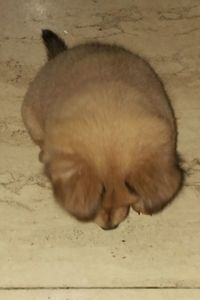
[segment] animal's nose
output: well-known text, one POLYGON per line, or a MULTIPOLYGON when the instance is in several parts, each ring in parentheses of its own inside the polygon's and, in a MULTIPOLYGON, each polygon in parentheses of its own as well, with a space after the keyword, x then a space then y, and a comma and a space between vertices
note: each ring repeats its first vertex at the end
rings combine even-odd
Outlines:
POLYGON ((115 229, 120 225, 118 224, 116 225, 109 225, 105 227, 100 227, 104 230, 111 230, 115 229))

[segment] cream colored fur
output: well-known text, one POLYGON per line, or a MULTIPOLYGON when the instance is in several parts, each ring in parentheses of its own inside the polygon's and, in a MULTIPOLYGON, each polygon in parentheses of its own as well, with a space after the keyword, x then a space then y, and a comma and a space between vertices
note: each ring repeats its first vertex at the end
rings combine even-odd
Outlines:
MULTIPOLYGON (((51 166, 52 161, 60 160, 64 166, 67 159, 62 156, 73 156, 72 163, 66 163, 71 167, 66 169, 65 180, 58 168, 58 175, 64 183, 78 171, 81 176, 82 164, 88 166, 95 174, 90 180, 95 177, 105 188, 104 200, 93 200, 98 202, 93 218, 101 227, 107 227, 108 219, 105 207, 109 202, 109 222, 115 225, 119 224, 126 216, 131 204, 136 210, 146 213, 154 213, 154 200, 151 194, 150 204, 146 205, 144 197, 148 197, 148 191, 142 192, 142 183, 138 184, 134 174, 140 173, 140 181, 142 181, 142 167, 145 171, 144 178, 148 172, 148 165, 157 172, 159 168, 163 169, 159 176, 163 177, 164 183, 154 175, 159 186, 165 184, 169 192, 164 192, 164 199, 160 200, 162 195, 154 195, 158 198, 155 211, 159 211, 167 203, 171 200, 180 187, 182 175, 177 161, 176 148, 176 125, 172 109, 162 84, 153 70, 146 62, 139 57, 117 46, 93 45, 81 45, 63 52, 53 59, 45 64, 32 83, 25 97, 22 109, 22 113, 25 124, 34 142, 40 146, 42 153, 41 158, 44 164, 49 167, 47 171, 54 187, 53 172, 51 166), (131 195, 124 183, 132 175, 132 186, 138 186, 138 191, 131 195), (74 162, 74 156, 81 160, 81 164, 74 162), (155 166, 157 158, 159 166, 155 166)), ((149 178, 144 180, 145 185, 152 185, 149 178)), ((76 212, 70 207, 69 212, 76 216, 76 212)), ((85 198, 87 198, 87 192, 80 189, 80 193, 86 193, 85 198)), ((155 194, 159 187, 150 192, 155 194)), ((73 189, 76 190, 76 183, 73 183, 73 189)), ((63 199, 64 204, 69 200, 63 199)), ((96 199, 101 196, 97 194, 96 199)))

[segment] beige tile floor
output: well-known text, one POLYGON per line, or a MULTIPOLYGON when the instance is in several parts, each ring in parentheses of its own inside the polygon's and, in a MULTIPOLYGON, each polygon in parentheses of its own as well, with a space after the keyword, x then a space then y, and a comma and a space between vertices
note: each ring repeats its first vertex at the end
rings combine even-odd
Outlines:
POLYGON ((200 0, 164 0, 45 0, 7 0, 0 3, 0 192, 0 299, 4 300, 57 299, 61 300, 118 299, 152 299, 185 300, 200 299, 200 74, 200 0), (38 150, 31 142, 23 126, 20 115, 20 106, 25 92, 29 83, 45 59, 45 52, 40 39, 40 28, 50 28, 58 32, 71 45, 88 40, 98 40, 119 43, 147 58, 158 72, 163 80, 170 96, 177 115, 179 128, 179 150, 186 160, 185 165, 189 172, 185 188, 174 203, 161 214, 154 217, 138 216, 132 212, 129 218, 118 230, 106 233, 93 224, 82 225, 69 217, 57 207, 53 200, 49 184, 42 174, 42 168, 38 161, 38 150))

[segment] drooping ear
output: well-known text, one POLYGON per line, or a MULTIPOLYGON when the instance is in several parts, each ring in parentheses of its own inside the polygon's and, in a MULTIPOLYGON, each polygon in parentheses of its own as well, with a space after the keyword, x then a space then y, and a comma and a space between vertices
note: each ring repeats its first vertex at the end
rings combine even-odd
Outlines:
POLYGON ((158 154, 152 155, 147 158, 143 161, 138 163, 133 172, 129 177, 128 180, 135 188, 139 197, 138 198, 138 202, 131 207, 137 211, 146 214, 152 214, 156 213, 160 211, 168 204, 172 201, 179 191, 182 186, 183 180, 183 171, 179 165, 178 158, 172 156, 170 157, 164 154, 162 155, 158 154))
POLYGON ((101 196, 102 186, 93 168, 88 165, 87 162, 82 159, 76 155, 70 155, 60 154, 54 156, 46 165, 46 172, 51 181, 53 188, 55 196, 59 203, 71 214, 78 219, 84 221, 91 220, 95 216, 100 204, 101 196))

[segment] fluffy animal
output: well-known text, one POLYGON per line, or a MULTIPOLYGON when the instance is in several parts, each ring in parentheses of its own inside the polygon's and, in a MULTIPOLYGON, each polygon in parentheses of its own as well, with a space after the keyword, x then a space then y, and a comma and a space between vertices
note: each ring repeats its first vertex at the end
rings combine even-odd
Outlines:
POLYGON ((98 224, 102 229, 114 229, 126 218, 131 207, 137 212, 151 215, 160 211, 175 198, 183 183, 183 174, 176 148, 177 136, 177 128, 174 113, 162 82, 149 64, 142 58, 119 46, 97 43, 82 44, 69 49, 64 41, 53 32, 49 30, 43 30, 42 37, 47 50, 48 61, 41 69, 31 84, 26 94, 22 107, 22 114, 25 125, 32 139, 40 148, 40 159, 44 165, 45 171, 51 182, 56 199, 71 215, 82 221, 92 221, 98 224))

